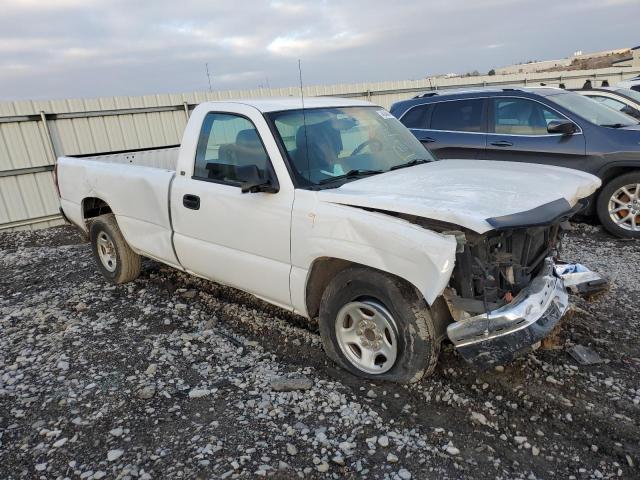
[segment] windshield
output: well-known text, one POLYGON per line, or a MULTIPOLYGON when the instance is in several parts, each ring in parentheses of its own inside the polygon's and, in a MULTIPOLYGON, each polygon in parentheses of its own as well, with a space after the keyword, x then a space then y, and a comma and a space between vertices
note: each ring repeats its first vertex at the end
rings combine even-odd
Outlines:
POLYGON ((580 116, 586 120, 597 125, 604 126, 619 127, 633 125, 638 123, 636 120, 629 116, 614 110, 593 100, 579 94, 567 92, 550 96, 548 98, 563 107, 580 116))
POLYGON ((325 185, 329 187, 336 187, 347 181, 435 159, 432 155, 398 120, 385 110, 378 107, 340 107, 338 108, 320 108, 275 112, 268 115, 276 127, 298 181, 305 186, 325 185))
POLYGON ((623 88, 615 90, 615 91, 630 98, 636 100, 634 101, 640 102, 640 92, 629 89, 623 88))

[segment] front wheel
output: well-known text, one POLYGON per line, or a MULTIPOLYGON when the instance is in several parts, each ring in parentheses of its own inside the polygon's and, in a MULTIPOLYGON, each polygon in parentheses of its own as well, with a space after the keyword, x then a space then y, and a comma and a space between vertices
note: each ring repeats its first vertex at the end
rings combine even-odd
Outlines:
POLYGON ((354 266, 339 272, 328 285, 321 300, 319 320, 321 337, 328 356, 347 371, 364 378, 384 380, 406 383, 416 382, 435 368, 441 345, 436 339, 435 328, 427 304, 414 287, 391 275, 367 268, 354 266))
POLYGON ((603 187, 597 201, 597 210, 598 216, 604 228, 615 236, 625 238, 640 238, 640 172, 632 172, 612 179, 603 187))

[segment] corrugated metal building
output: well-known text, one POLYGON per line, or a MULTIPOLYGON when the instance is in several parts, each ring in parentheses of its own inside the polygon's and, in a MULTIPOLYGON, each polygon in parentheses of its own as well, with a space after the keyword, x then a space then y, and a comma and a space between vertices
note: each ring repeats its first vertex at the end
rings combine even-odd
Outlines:
MULTIPOLYGON (((297 87, 217 92, 200 92, 184 94, 63 100, 0 102, 0 230, 44 227, 62 223, 51 172, 57 155, 98 153, 179 144, 190 108, 203 101, 270 96, 297 96, 301 93, 297 87)), ((497 85, 538 85, 541 81, 551 85, 563 82, 568 88, 581 86, 587 78, 598 81, 608 80, 611 84, 640 73, 637 69, 623 68, 608 68, 595 71, 570 71, 538 74, 443 78, 358 84, 304 87, 305 96, 319 96, 330 95, 368 99, 387 108, 394 102, 413 96, 417 92, 435 88, 478 87, 497 85)))

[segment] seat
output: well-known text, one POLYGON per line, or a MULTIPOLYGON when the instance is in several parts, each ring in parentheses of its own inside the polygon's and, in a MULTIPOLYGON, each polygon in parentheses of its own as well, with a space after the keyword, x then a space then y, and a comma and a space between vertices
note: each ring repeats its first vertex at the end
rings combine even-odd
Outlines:
POLYGON ((497 133, 521 135, 538 135, 546 132, 546 123, 542 115, 542 111, 530 101, 516 102, 500 108, 500 124, 496 125, 497 133))
POLYGON ((218 156, 218 162, 224 164, 231 165, 235 165, 237 161, 236 156, 235 144, 228 143, 230 144, 224 144, 219 147, 218 156))
POLYGON ((538 135, 546 133, 546 123, 542 114, 542 110, 537 105, 530 101, 519 103, 519 110, 517 110, 518 122, 518 126, 514 133, 526 135, 538 135))
POLYGON ((207 162, 206 167, 207 173, 206 177, 210 179, 220 180, 224 180, 230 176, 233 176, 233 172, 237 163, 235 144, 224 144, 219 147, 218 154, 218 160, 213 162, 207 162))
POLYGON ((336 162, 339 154, 343 147, 340 132, 336 129, 332 127, 330 121, 327 121, 316 124, 308 125, 299 127, 296 133, 296 151, 293 159, 296 169, 300 172, 307 172, 323 170, 331 171, 336 162))
POLYGON ((234 152, 235 156, 235 166, 247 166, 256 165, 262 173, 265 169, 267 161, 267 154, 255 129, 246 129, 238 132, 236 139, 234 152))
POLYGON ((529 124, 532 129, 532 134, 538 135, 542 135, 547 133, 547 123, 544 117, 543 110, 537 106, 533 107, 529 118, 529 124))

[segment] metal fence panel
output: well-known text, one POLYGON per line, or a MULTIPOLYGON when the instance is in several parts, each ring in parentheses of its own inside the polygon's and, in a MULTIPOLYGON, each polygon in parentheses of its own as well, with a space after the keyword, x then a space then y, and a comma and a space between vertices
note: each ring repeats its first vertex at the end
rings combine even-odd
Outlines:
MULTIPOLYGON (((137 97, 116 96, 91 99, 64 99, 60 100, 0 102, 0 230, 38 227, 60 223, 57 199, 51 173, 56 156, 62 155, 99 153, 179 144, 186 121, 185 103, 191 106, 205 101, 238 98, 300 96, 299 86, 278 88, 150 95, 137 97)), ((543 82, 553 86, 563 82, 567 88, 578 88, 588 79, 597 82, 607 79, 613 86, 617 81, 639 74, 639 69, 612 68, 589 71, 573 71, 411 80, 304 87, 305 96, 322 96, 331 95, 369 100, 388 109, 392 103, 414 96, 419 92, 431 89, 515 85, 538 85, 543 82)))
POLYGON ((52 180, 50 171, 14 176, 0 177, 0 225, 3 229, 23 227, 45 223, 48 227, 52 218, 59 221, 58 200, 52 180))

